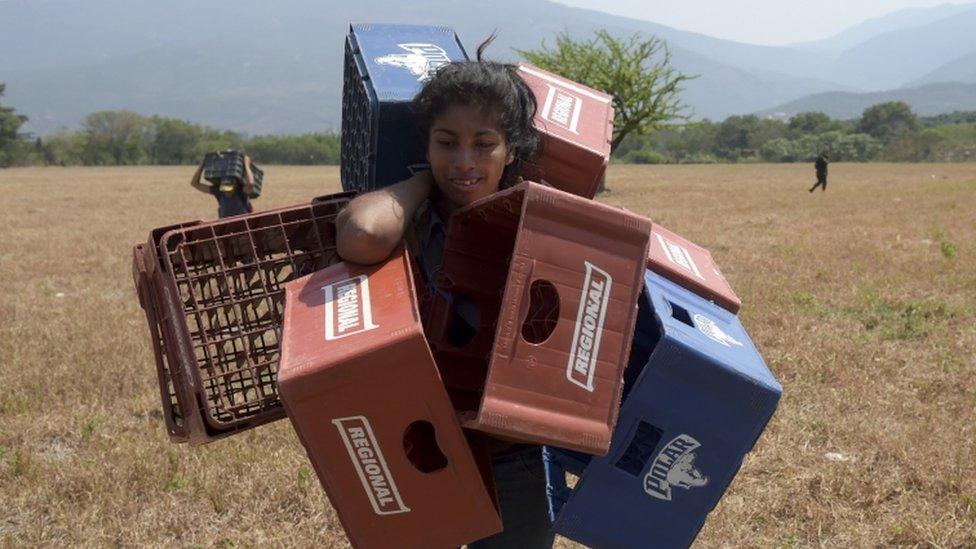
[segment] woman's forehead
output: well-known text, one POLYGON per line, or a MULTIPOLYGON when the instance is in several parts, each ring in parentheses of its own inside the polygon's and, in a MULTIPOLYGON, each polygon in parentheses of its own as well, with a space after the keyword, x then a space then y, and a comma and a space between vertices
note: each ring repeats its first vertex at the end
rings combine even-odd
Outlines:
POLYGON ((480 107, 471 105, 451 105, 435 117, 431 126, 431 132, 444 132, 456 134, 464 133, 477 135, 494 134, 503 135, 504 131, 498 123, 496 117, 489 111, 480 107))

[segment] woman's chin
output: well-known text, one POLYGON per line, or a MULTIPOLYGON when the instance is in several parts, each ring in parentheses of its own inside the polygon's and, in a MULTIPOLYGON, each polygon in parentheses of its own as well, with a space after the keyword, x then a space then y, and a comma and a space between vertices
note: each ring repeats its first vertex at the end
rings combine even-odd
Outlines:
POLYGON ((484 180, 480 180, 475 184, 466 185, 450 182, 446 185, 441 187, 442 193, 449 197, 450 201, 458 205, 467 205, 491 193, 482 182, 484 180))

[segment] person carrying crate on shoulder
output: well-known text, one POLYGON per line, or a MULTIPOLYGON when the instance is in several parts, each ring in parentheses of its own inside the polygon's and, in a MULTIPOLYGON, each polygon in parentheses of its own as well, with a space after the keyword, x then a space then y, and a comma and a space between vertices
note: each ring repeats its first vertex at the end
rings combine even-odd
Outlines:
POLYGON ((218 216, 222 218, 254 212, 251 201, 260 195, 261 178, 257 169, 252 163, 249 156, 235 151, 226 151, 218 153, 207 153, 191 179, 191 186, 199 191, 214 195, 218 203, 218 216), (201 182, 201 176, 206 180, 201 182))

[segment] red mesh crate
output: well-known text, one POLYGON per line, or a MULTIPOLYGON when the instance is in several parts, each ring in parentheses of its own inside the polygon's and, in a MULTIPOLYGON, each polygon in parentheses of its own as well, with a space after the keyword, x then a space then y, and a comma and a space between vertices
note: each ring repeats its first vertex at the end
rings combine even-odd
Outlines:
POLYGON ((186 442, 192 429, 187 425, 187 421, 194 422, 195 418, 186 418, 181 410, 180 400, 188 401, 190 397, 183 391, 185 384, 174 382, 174 376, 182 374, 179 369, 173 370, 174 351, 177 347, 167 323, 169 316, 161 301, 162 292, 155 244, 161 235, 171 230, 201 224, 199 220, 158 228, 150 232, 149 244, 137 244, 133 250, 133 274, 140 305, 145 311, 156 365, 164 419, 170 438, 175 442, 186 442))
POLYGON ((648 268, 657 273, 734 313, 739 311, 741 302, 714 261, 711 254, 708 250, 655 223, 652 227, 652 236, 648 259, 648 268))
POLYGON ((454 297, 435 296, 427 329, 442 376, 465 420, 464 425, 499 436, 601 454, 607 451, 619 409, 623 371, 627 363, 647 254, 651 221, 630 213, 534 183, 524 183, 457 211, 451 218, 437 285, 454 297))
POLYGON ((157 374, 165 423, 169 434, 172 439, 179 442, 185 441, 187 437, 166 352, 166 346, 158 314, 159 307, 156 286, 149 274, 150 258, 146 255, 146 244, 137 244, 133 250, 133 275, 139 302, 146 315, 155 361, 157 365, 157 374))
POLYGON ((588 198, 594 197, 610 158, 614 113, 611 96, 525 63, 520 63, 517 71, 532 90, 537 102, 535 124, 543 138, 542 153, 536 161, 525 167, 523 175, 527 180, 542 181, 567 192, 588 198))
POLYGON ((147 281, 140 293, 142 302, 153 301, 153 307, 145 308, 153 342, 165 418, 171 438, 193 444, 204 443, 284 417, 274 380, 278 365, 284 283, 336 263, 334 218, 354 194, 344 192, 329 199, 319 197, 314 203, 234 217, 218 221, 163 228, 153 231, 144 253, 147 274, 135 276, 147 281))
POLYGON ((489 470, 485 469, 487 445, 477 444, 480 463, 461 429, 421 329, 409 257, 402 247, 385 263, 368 267, 343 262, 286 285, 286 304, 278 388, 289 417, 354 547, 455 547, 498 532, 502 526, 492 494, 489 470))

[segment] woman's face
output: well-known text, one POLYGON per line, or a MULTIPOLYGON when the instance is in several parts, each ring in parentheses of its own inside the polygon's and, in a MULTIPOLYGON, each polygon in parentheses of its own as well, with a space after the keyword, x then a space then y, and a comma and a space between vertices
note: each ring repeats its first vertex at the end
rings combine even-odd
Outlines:
POLYGON ((441 192, 441 202, 439 206, 447 213, 490 195, 498 190, 504 168, 514 160, 508 148, 504 133, 494 119, 475 106, 451 105, 435 119, 430 130, 427 158, 435 181, 441 192))

